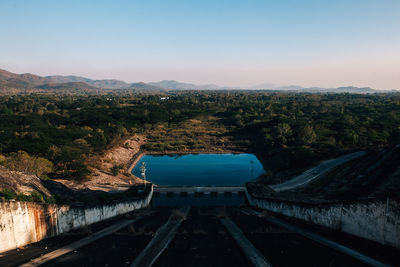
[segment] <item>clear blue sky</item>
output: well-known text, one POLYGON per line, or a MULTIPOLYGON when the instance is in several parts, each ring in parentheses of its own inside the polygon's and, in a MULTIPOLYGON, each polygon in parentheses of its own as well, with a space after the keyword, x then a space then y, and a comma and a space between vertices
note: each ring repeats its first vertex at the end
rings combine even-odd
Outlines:
POLYGON ((176 1, 170 0, 114 1, 56 0, 0 0, 0 68, 19 73, 29 72, 41 75, 68 74, 86 76, 92 78, 118 78, 129 82, 171 79, 187 82, 245 86, 266 82, 281 84, 296 84, 306 86, 340 86, 344 85, 367 86, 384 89, 400 88, 400 0, 245 0, 241 1, 229 0, 176 1))

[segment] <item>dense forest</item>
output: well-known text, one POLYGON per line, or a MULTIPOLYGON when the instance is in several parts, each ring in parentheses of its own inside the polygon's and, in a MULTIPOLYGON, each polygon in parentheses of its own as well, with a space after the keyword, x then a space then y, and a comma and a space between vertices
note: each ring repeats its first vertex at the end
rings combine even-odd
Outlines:
MULTIPOLYGON (((373 95, 351 94, 319 94, 252 91, 181 91, 169 93, 169 98, 156 94, 62 95, 32 94, 31 95, 0 96, 0 164, 42 175, 79 180, 83 179, 90 173, 85 162, 90 155, 100 153, 125 136, 136 134, 148 135, 148 141, 152 134, 156 134, 158 125, 163 124, 172 129, 178 128, 188 120, 210 116, 216 117, 225 131, 220 134, 232 136, 237 144, 257 154, 264 162, 270 162, 270 168, 277 171, 308 166, 317 160, 333 157, 351 151, 376 149, 400 143, 400 94, 379 94, 373 95), (31 164, 16 164, 23 159, 31 164)), ((150 143, 145 145, 146 150, 163 151, 195 150, 202 146, 196 140, 196 136, 188 137, 193 142, 174 142, 155 146, 150 143)))

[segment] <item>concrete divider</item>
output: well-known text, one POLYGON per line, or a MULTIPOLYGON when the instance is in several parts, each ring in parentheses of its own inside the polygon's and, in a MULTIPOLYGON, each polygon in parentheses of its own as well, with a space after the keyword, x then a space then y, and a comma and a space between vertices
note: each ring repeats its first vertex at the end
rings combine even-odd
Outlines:
POLYGON ((387 244, 400 249, 400 204, 393 200, 379 200, 363 201, 348 203, 325 204, 323 205, 298 203, 280 200, 254 197, 246 190, 246 195, 250 205, 256 207, 269 211, 302 220, 336 230, 345 232, 360 237, 378 242, 382 244, 387 244))
POLYGON ((65 205, 56 205, 14 201, 0 202, 0 252, 2 252, 13 249, 54 236, 113 217, 123 214, 148 206, 152 198, 153 187, 145 198, 115 203, 101 206, 87 207, 76 207, 65 205))

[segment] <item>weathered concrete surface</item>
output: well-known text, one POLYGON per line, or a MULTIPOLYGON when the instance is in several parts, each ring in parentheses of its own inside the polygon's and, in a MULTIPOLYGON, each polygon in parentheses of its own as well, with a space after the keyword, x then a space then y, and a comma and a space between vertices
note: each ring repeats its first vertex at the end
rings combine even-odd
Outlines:
POLYGON ((49 261, 71 252, 103 237, 111 234, 133 223, 136 220, 124 220, 122 221, 110 226, 105 228, 100 231, 93 234, 87 237, 53 251, 49 253, 45 254, 26 263, 20 266, 23 267, 27 267, 38 266, 43 264, 49 261))
POLYGON ((65 205, 52 205, 13 201, 7 202, 0 202, 0 252, 9 250, 42 240, 42 239, 54 236, 97 222, 138 209, 148 206, 152 197, 153 191, 152 188, 147 198, 101 206, 91 207, 73 207, 65 205))
POLYGON ((191 194, 200 193, 198 192, 207 193, 223 193, 227 192, 234 193, 244 192, 246 187, 242 186, 184 186, 180 187, 166 186, 158 186, 154 188, 154 192, 156 192, 162 194, 172 193, 177 194, 184 193, 191 194))
POLYGON ((242 250, 250 262, 256 267, 272 267, 271 263, 267 260, 259 250, 249 241, 241 230, 234 222, 227 218, 221 218, 220 221, 225 227, 242 250))
POLYGON ((156 233, 153 238, 147 245, 144 249, 135 259, 132 263, 130 267, 149 267, 153 265, 153 264, 168 246, 168 245, 172 240, 176 234, 177 231, 182 222, 187 216, 190 210, 190 207, 182 207, 181 211, 183 215, 181 218, 170 218, 167 223, 160 227, 156 233))
POLYGON ((316 224, 371 240, 384 244, 388 244, 394 247, 400 248, 400 204, 393 200, 387 201, 376 201, 340 204, 320 205, 307 205, 299 203, 287 202, 277 200, 260 198, 253 197, 246 189, 246 195, 250 205, 263 209, 287 216, 303 220, 316 224))

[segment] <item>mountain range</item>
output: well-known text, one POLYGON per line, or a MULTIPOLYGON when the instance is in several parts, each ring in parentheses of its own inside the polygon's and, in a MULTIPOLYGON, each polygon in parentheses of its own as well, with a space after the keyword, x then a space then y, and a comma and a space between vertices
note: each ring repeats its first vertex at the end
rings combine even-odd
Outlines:
POLYGON ((40 76, 28 73, 22 74, 13 73, 0 69, 0 93, 37 92, 76 92, 80 91, 87 92, 95 92, 101 90, 125 90, 158 92, 172 90, 219 90, 228 89, 232 90, 237 89, 286 91, 307 92, 324 93, 322 92, 345 93, 367 93, 390 92, 390 91, 377 90, 367 87, 362 88, 350 86, 346 87, 330 88, 322 88, 318 87, 306 88, 296 85, 285 86, 268 83, 260 84, 246 88, 240 87, 229 87, 210 84, 199 85, 188 83, 184 83, 173 80, 165 80, 157 82, 153 82, 145 83, 141 82, 135 83, 128 83, 114 79, 96 80, 78 76, 62 76, 58 75, 52 76, 40 76))

